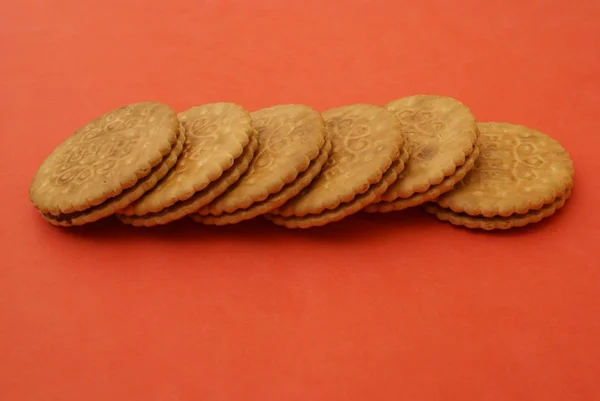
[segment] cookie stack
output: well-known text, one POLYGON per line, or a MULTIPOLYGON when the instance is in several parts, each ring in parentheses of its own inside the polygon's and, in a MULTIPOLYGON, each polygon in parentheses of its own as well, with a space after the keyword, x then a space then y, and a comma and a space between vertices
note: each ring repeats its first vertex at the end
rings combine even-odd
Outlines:
POLYGON ((215 103, 194 107, 178 114, 167 105, 151 102, 132 104, 107 113, 80 128, 55 149, 41 165, 30 186, 30 199, 45 220, 56 226, 78 226, 114 215, 125 224, 149 227, 187 218, 206 225, 228 225, 263 216, 277 225, 292 228, 306 228, 326 225, 361 211, 372 213, 396 212, 419 206, 441 220, 473 229, 507 229, 541 221, 563 206, 571 193, 574 175, 573 164, 568 152, 555 140, 531 128, 505 123, 480 123, 465 104, 453 98, 433 95, 416 95, 392 101, 384 105, 354 104, 320 112, 306 105, 278 105, 250 113, 241 106, 231 103, 215 103))

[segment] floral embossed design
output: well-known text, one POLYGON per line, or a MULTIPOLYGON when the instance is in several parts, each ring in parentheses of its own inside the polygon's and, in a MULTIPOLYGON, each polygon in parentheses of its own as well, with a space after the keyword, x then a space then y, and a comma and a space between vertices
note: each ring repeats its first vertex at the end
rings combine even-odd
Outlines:
POLYGON ((289 202, 280 211, 285 215, 312 213, 320 213, 323 207, 334 208, 344 199, 348 200, 369 188, 373 183, 378 181, 398 157, 404 142, 400 124, 392 113, 381 107, 370 105, 352 105, 330 110, 322 114, 327 124, 328 136, 332 144, 332 150, 328 160, 318 176, 305 191, 289 202))
POLYGON ((31 185, 30 194, 33 203, 43 212, 68 213, 85 208, 90 203, 98 204, 109 197, 122 186, 137 181, 141 171, 149 171, 148 166, 157 164, 170 149, 178 133, 176 114, 168 105, 147 102, 129 105, 107 113, 82 126, 51 153, 42 164, 31 185))
MULTIPOLYGON (((109 113, 85 126, 65 143, 61 153, 56 156, 54 172, 51 178, 52 185, 62 187, 80 184, 82 179, 89 180, 97 176, 102 184, 108 181, 104 177, 113 169, 117 169, 134 151, 144 134, 140 131, 148 122, 149 112, 144 110, 151 109, 152 105, 141 104, 125 107, 109 113), (64 172, 72 170, 79 171, 83 168, 86 172, 84 178, 79 174, 64 174, 64 172), (72 182, 66 177, 78 178, 77 182, 72 182), (109 158, 111 162, 101 163, 97 162, 109 158), (142 115, 146 116, 145 120, 142 115)), ((72 186, 71 191, 77 189, 72 186)))
POLYGON ((177 162, 164 179, 157 185, 153 191, 134 205, 141 212, 148 204, 165 205, 169 206, 179 196, 191 196, 194 192, 202 190, 231 166, 233 160, 241 155, 249 140, 251 132, 250 117, 247 111, 240 106, 230 103, 213 103, 192 108, 179 114, 179 120, 185 139, 183 150, 177 162))
POLYGON ((459 209, 465 205, 476 205, 480 208, 494 208, 500 211, 514 212, 516 210, 526 210, 530 202, 541 204, 551 201, 571 186, 573 173, 572 162, 567 152, 558 142, 544 134, 523 126, 501 123, 479 123, 480 134, 479 145, 482 151, 473 169, 453 191, 440 198, 440 203, 444 208, 452 205, 459 209))
POLYGON ((252 124, 258 135, 258 147, 256 155, 245 173, 235 185, 211 205, 211 214, 218 214, 224 211, 231 213, 242 205, 265 200, 265 196, 276 193, 286 184, 291 182, 303 171, 307 169, 313 159, 319 155, 320 150, 325 143, 325 124, 320 114, 315 110, 307 106, 299 105, 282 105, 266 108, 252 113, 252 124))
POLYGON ((453 98, 431 95, 417 95, 396 100, 386 104, 386 108, 395 114, 401 125, 404 133, 409 154, 401 179, 390 186, 385 196, 390 199, 407 198, 417 193, 426 191, 430 186, 439 184, 444 177, 453 172, 458 164, 464 161, 473 150, 478 136, 475 117, 465 105, 453 98))

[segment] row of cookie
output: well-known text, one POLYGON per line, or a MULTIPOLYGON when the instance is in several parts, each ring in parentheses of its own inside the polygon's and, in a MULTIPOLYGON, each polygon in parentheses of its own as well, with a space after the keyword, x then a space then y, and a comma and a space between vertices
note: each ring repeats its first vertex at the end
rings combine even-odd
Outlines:
POLYGON ((452 98, 432 95, 420 95, 402 98, 388 103, 383 107, 387 112, 377 119, 367 117, 359 118, 361 111, 351 120, 340 121, 329 117, 329 111, 323 114, 328 124, 330 138, 334 144, 331 164, 337 168, 326 167, 318 180, 299 196, 284 206, 265 216, 274 223, 291 228, 305 228, 338 220, 357 211, 378 212, 397 211, 416 206, 436 198, 449 190, 464 177, 473 166, 479 152, 477 147, 478 131, 475 118, 467 106, 452 98), (371 144, 381 140, 371 131, 384 120, 388 115, 390 123, 386 127, 386 137, 395 143, 397 135, 401 135, 403 143, 400 149, 400 157, 384 174, 381 167, 375 162, 377 155, 390 144, 384 144, 370 154, 371 144), (312 196, 318 199, 344 199, 348 203, 327 203, 322 213, 325 217, 316 216, 312 211, 298 207, 312 196), (321 190, 328 185, 329 190, 321 190))
POLYGON ((150 226, 167 223, 188 216, 204 224, 216 225, 233 224, 265 214, 277 223, 292 227, 309 227, 332 222, 359 211, 365 206, 375 201, 397 177, 404 167, 408 155, 401 152, 404 142, 402 131, 395 116, 383 108, 371 105, 353 105, 327 111, 322 115, 310 107, 299 105, 284 105, 271 107, 252 113, 248 144, 238 147, 238 153, 233 153, 231 119, 238 120, 244 112, 240 107, 232 104, 213 104, 194 108, 180 115, 181 131, 186 137, 186 147, 174 169, 149 193, 117 215, 123 222, 138 226, 150 226), (210 179, 211 168, 215 168, 214 181, 210 179), (219 158, 219 152, 224 152, 224 158, 219 158))
MULTIPOLYGON (((275 106, 249 114, 243 107, 229 103, 220 103, 198 106, 177 115, 167 106, 157 103, 142 103, 126 106, 106 114, 82 127, 53 151, 40 167, 30 188, 30 199, 49 223, 63 226, 82 225, 115 214, 124 222, 138 226, 149 226, 163 224, 190 215, 206 224, 231 224, 273 211, 282 206, 313 182, 327 162, 329 172, 321 178, 334 178, 340 164, 347 164, 359 154, 372 167, 362 168, 360 161, 353 167, 358 172, 346 169, 333 182, 340 190, 339 199, 306 198, 300 208, 323 211, 351 201, 362 190, 347 184, 358 176, 362 186, 378 182, 391 166, 399 163, 403 138, 396 119, 385 109, 369 105, 348 107, 330 111, 330 131, 338 132, 337 123, 343 133, 349 132, 348 149, 341 147, 336 151, 322 115, 310 107, 299 105, 275 106)), ((323 193, 331 194, 329 182, 320 186, 323 193)), ((395 178, 397 173, 393 169, 385 179, 395 178)))
MULTIPOLYGON (((230 224, 262 214, 277 224, 293 228, 321 225, 338 220, 362 209, 368 212, 390 212, 426 204, 425 210, 443 220, 473 228, 493 229, 523 226, 549 216, 562 206, 570 195, 573 182, 573 168, 571 159, 565 149, 553 139, 535 130, 507 123, 478 123, 468 107, 456 100, 448 97, 419 95, 404 98, 387 103, 384 108, 395 116, 399 123, 404 143, 400 159, 390 168, 384 154, 380 165, 370 151, 375 144, 394 149, 398 136, 392 120, 380 111, 371 117, 368 110, 378 110, 372 106, 359 105, 345 107, 324 113, 333 149, 328 165, 298 197, 279 196, 277 202, 267 202, 258 207, 234 211, 239 217, 232 217, 217 207, 205 207, 191 217, 206 224, 230 224), (387 142, 382 142, 374 128, 378 124, 386 127, 387 142)), ((293 185, 296 190, 286 194, 291 196, 312 180, 309 176, 303 184, 293 185)))
POLYGON ((466 225, 482 228, 509 228, 505 218, 513 214, 540 211, 547 205, 558 205, 572 185, 572 165, 566 151, 550 138, 525 127, 497 124, 478 125, 471 111, 459 101, 447 97, 420 95, 396 100, 382 107, 371 105, 353 105, 330 110, 321 115, 310 107, 298 105, 273 106, 250 114, 240 106, 228 103, 211 104, 193 108, 176 116, 168 106, 154 103, 131 105, 107 114, 80 129, 56 150, 42 165, 31 187, 31 199, 49 222, 65 226, 84 224, 115 213, 126 223, 142 227, 163 224, 188 216, 205 224, 233 224, 262 214, 277 224, 293 228, 324 225, 364 209, 372 213, 398 210, 439 199, 444 210, 428 205, 427 210, 456 224, 470 219, 466 225), (554 191, 554 198, 536 199, 530 185, 521 188, 515 178, 535 181, 541 177, 542 184, 554 191), (494 196, 501 175, 506 180, 504 187, 515 184, 509 195, 506 188, 494 196), (522 141, 526 146, 526 158, 514 156, 522 141), (548 168, 559 175, 559 180, 544 178, 548 168), (524 198, 529 200, 528 207, 520 206, 524 198), (473 224, 476 218, 487 220, 473 224))

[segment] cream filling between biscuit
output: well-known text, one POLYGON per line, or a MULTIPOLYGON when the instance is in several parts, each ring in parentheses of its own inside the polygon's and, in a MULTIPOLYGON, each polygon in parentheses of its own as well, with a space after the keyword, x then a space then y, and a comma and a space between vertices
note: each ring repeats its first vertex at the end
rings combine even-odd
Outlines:
POLYGON ((457 217, 470 219, 484 221, 492 221, 496 220, 505 221, 513 219, 523 218, 539 214, 554 208, 562 202, 564 202, 571 196, 571 190, 567 190, 562 196, 557 197, 550 203, 544 205, 539 209, 533 209, 523 213, 514 213, 508 216, 502 216, 498 215, 489 217, 482 215, 472 215, 462 212, 458 213, 451 210, 452 209, 445 208, 435 205, 436 209, 457 217))

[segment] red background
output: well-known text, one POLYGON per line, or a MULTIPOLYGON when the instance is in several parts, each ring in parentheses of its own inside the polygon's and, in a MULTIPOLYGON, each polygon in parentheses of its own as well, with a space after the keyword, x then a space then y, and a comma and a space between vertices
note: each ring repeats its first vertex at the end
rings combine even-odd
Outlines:
POLYGON ((0 401, 63 400, 600 400, 600 231, 598 169, 600 90, 600 1, 346 1, 204 0, 135 1, 17 0, 4 3, 0 15, 0 116, 2 204, 0 290, 0 401), (320 110, 355 102, 381 103, 417 92, 451 95, 469 104, 481 121, 507 121, 532 126, 557 138, 571 152, 576 168, 576 190, 564 210, 545 223, 509 233, 481 233, 453 228, 417 211, 377 216, 361 215, 322 229, 290 232, 260 221, 224 228, 205 228, 184 222, 157 229, 136 229, 109 222, 74 230, 57 229, 44 223, 28 201, 28 186, 39 164, 58 143, 86 121, 131 101, 160 100, 179 110, 211 101, 234 101, 254 110, 278 103, 303 102, 320 110))

